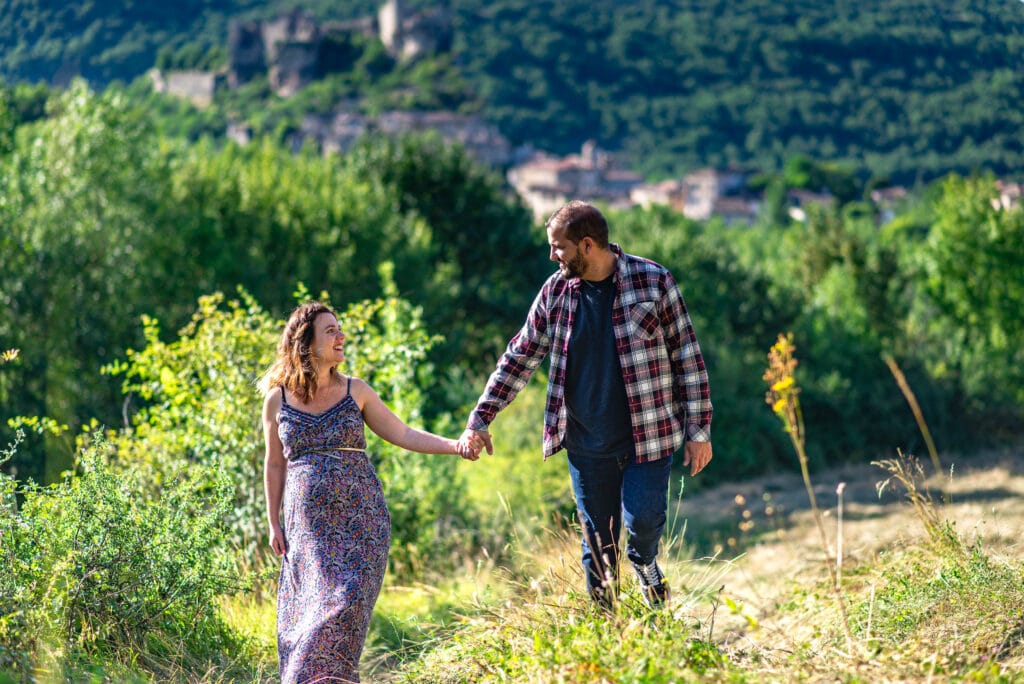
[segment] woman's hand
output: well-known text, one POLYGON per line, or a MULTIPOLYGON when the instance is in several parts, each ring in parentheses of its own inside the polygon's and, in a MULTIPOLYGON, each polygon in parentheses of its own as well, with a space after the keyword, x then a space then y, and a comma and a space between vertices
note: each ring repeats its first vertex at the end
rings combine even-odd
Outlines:
POLYGON ((467 429, 462 434, 459 440, 459 452, 462 457, 471 460, 478 460, 480 452, 486 448, 488 454, 494 454, 490 433, 486 431, 467 429))
POLYGON ((483 438, 474 431, 466 430, 457 442, 457 450, 460 456, 464 459, 473 461, 478 460, 480 451, 485 447, 485 442, 483 438))
POLYGON ((464 440, 460 440, 456 442, 456 449, 459 456, 464 459, 473 461, 478 459, 479 449, 464 440))
POLYGON ((270 539, 270 545, 274 553, 279 557, 285 555, 287 552, 287 546, 284 534, 280 526, 271 526, 270 539))

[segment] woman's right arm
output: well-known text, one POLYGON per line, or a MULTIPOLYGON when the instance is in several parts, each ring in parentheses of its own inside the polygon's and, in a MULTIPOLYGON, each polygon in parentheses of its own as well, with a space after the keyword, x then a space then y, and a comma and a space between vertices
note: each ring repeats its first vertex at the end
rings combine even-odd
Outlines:
POLYGON ((264 480, 268 519, 270 530, 270 545, 276 555, 280 556, 288 552, 281 524, 281 506, 287 469, 287 463, 284 457, 282 444, 278 434, 277 416, 282 404, 281 397, 282 390, 273 390, 267 396, 264 403, 262 420, 263 424, 266 450, 264 480))

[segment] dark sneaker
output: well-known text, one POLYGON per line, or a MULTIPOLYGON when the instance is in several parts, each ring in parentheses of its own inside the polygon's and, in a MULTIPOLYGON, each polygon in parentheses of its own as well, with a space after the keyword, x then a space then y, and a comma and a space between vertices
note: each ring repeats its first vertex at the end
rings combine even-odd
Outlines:
POLYGON ((613 612, 613 602, 612 591, 605 587, 596 587, 588 589, 591 598, 595 604, 602 609, 609 612, 613 612))
POLYGON ((645 565, 633 563, 634 568, 638 576, 645 601, 650 608, 655 608, 664 604, 670 599, 670 592, 664 576, 655 560, 645 565))

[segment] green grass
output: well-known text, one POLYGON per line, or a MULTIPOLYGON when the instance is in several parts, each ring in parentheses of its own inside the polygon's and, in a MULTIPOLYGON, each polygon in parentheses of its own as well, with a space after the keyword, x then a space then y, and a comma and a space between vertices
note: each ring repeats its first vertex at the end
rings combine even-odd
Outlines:
MULTIPOLYGON (((855 639, 853 651, 847 651, 836 600, 822 569, 812 562, 795 574, 779 577, 761 603, 736 593, 734 571, 744 571, 745 560, 688 559, 683 544, 669 545, 665 566, 675 592, 670 607, 653 613, 644 606, 632 575, 624 575, 615 611, 609 614, 592 607, 582 587, 575 530, 546 530, 516 542, 501 566, 484 557, 447 577, 434 577, 413 586, 386 585, 376 608, 362 668, 366 682, 650 682, 728 681, 739 682, 838 681, 849 682, 910 681, 1024 682, 1024 565, 987 554, 981 541, 957 546, 929 544, 927 539, 900 542, 843 569, 843 586, 855 639)), ((274 594, 270 583, 264 590, 225 600, 220 613, 242 647, 220 660, 151 644, 134 664, 122 655, 81 660, 44 648, 38 672, 39 681, 255 681, 276 682, 274 594), (161 667, 156 652, 166 654, 161 667)), ((789 541, 774 541, 781 554, 793 549, 789 541)))
MULTIPOLYGON (((644 682, 730 681, 741 682, 840 681, 847 682, 918 681, 1024 682, 1024 566, 1019 559, 1001 558, 987 552, 981 539, 967 543, 947 520, 931 536, 902 540, 861 556, 842 569, 842 597, 848 607, 854 640, 848 647, 837 597, 821 564, 805 558, 793 535, 749 534, 742 546, 766 545, 783 555, 794 572, 781 574, 754 596, 738 586, 737 575, 759 572, 745 559, 693 558, 694 545, 673 536, 663 557, 675 593, 670 607, 653 613, 643 605, 634 579, 625 575, 613 614, 594 609, 583 591, 575 529, 553 529, 515 540, 506 566, 487 566, 468 581, 473 588, 457 589, 460 579, 444 590, 405 595, 400 603, 383 598, 393 621, 408 624, 408 614, 421 631, 390 665, 388 682, 644 682)), ((745 502, 738 505, 732 530, 744 519, 745 502)), ((921 513, 905 505, 894 512, 902 517, 921 513)), ((795 519, 775 522, 772 527, 802 524, 795 519)), ((931 513, 941 517, 953 512, 932 508, 931 513)), ((731 529, 725 520, 713 535, 731 529)))

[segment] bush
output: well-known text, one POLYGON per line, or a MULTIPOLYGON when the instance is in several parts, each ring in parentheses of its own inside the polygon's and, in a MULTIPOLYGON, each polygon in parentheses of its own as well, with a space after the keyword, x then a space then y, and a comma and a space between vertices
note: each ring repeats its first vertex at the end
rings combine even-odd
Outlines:
MULTIPOLYGON (((426 456, 408 453, 377 438, 368 431, 368 448, 384 487, 392 522, 392 544, 389 562, 392 570, 407 576, 429 562, 432 569, 442 569, 453 562, 453 552, 465 549, 470 542, 469 535, 459 533, 467 529, 466 485, 458 472, 459 458, 452 456, 426 456)), ((421 388, 434 381, 434 368, 425 361, 430 349, 444 338, 428 335, 422 320, 422 309, 398 297, 390 263, 380 268, 381 280, 385 283, 384 298, 352 304, 341 314, 341 323, 351 344, 347 348, 349 372, 367 381, 398 416, 411 426, 422 427, 426 402, 421 388)), ((455 436, 462 431, 445 420, 433 429, 443 429, 455 436)))
MULTIPOLYGON (((125 376, 124 391, 148 402, 132 419, 132 428, 115 434, 118 456, 144 488, 151 491, 181 472, 218 472, 230 482, 232 503, 226 513, 232 541, 251 560, 258 561, 265 541, 265 501, 262 487, 264 446, 260 420, 262 401, 253 383, 271 363, 283 322, 276 320, 242 290, 240 300, 226 300, 220 293, 202 298, 193 320, 172 343, 161 342, 158 321, 144 318, 146 349, 130 352, 127 361, 111 365, 107 371, 125 376)), ((421 427, 424 401, 420 388, 432 381, 432 368, 424 362, 428 351, 440 338, 430 336, 423 327, 421 310, 398 298, 389 267, 381 268, 386 297, 354 303, 338 315, 350 342, 346 372, 365 379, 406 423, 421 427)), ((463 487, 456 477, 457 458, 411 455, 368 434, 369 451, 383 483, 392 517, 392 568, 413 568, 427 553, 436 558, 464 542, 451 532, 465 516, 460 493, 463 487)), ((301 285, 295 297, 304 302, 311 297, 301 285)))
POLYGON ((210 474, 180 478, 167 484, 153 499, 134 489, 127 478, 109 463, 111 445, 98 440, 81 451, 76 474, 51 487, 17 486, 13 479, 0 475, 0 529, 5 567, 0 586, 0 668, 28 674, 32 663, 48 655, 62 655, 67 663, 80 653, 100 653, 115 660, 128 660, 150 666, 182 652, 215 654, 232 648, 234 638, 218 616, 217 598, 240 588, 241 582, 225 548, 224 516, 232 503, 228 481, 210 474), (15 493, 23 495, 22 506, 16 504, 15 493))
POLYGON ((262 490, 264 448, 260 420, 262 402, 253 385, 257 375, 270 365, 281 324, 242 291, 240 300, 228 300, 220 293, 202 297, 192 320, 172 343, 161 342, 159 322, 149 317, 142 318, 146 347, 140 351, 128 351, 128 361, 111 364, 104 371, 125 376, 123 390, 129 399, 136 396, 147 403, 132 417, 132 427, 113 435, 119 458, 145 491, 153 491, 179 474, 199 467, 202 472, 217 472, 231 484, 232 504, 225 514, 233 544, 251 554, 264 534, 265 506, 262 490))

